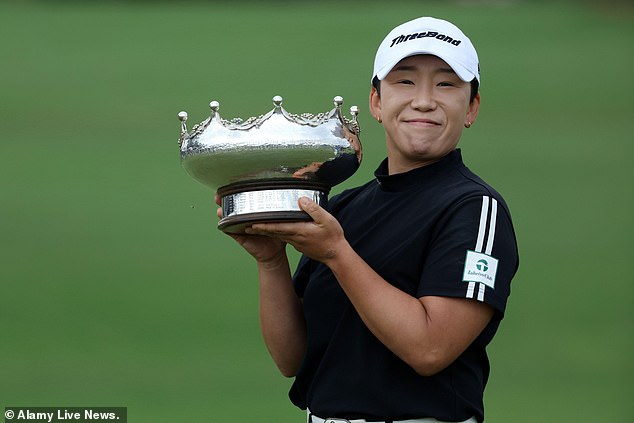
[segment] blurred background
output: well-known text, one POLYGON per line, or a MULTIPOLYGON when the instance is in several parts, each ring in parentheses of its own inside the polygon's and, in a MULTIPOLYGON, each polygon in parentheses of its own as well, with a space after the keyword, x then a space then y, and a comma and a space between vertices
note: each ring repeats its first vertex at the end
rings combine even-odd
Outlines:
POLYGON ((452 20, 470 36, 479 52, 482 71, 482 106, 478 120, 460 142, 467 165, 501 192, 511 207, 520 245, 521 267, 514 283, 506 317, 489 351, 493 369, 485 395, 487 422, 632 422, 634 290, 633 230, 634 198, 632 152, 634 9, 630 2, 462 1, 128 1, 1 1, 0 5, 0 406, 127 406, 130 422, 193 421, 300 422, 305 416, 286 399, 291 380, 279 376, 258 333, 256 267, 235 243, 217 230, 213 193, 189 177, 179 164, 177 112, 189 111, 189 127, 209 116, 208 101, 220 100, 223 117, 248 117, 272 110, 271 97, 282 94, 287 111, 319 113, 330 109, 334 95, 344 96, 344 109, 359 104, 365 160, 359 171, 332 193, 366 182, 385 153, 382 129, 368 114, 369 81, 376 47, 393 26, 415 17, 429 15, 452 20))

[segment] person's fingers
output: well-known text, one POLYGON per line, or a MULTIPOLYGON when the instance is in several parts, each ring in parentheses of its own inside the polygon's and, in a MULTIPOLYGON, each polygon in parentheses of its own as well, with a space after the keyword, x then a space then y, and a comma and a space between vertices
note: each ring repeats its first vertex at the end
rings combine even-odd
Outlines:
POLYGON ((298 202, 301 209, 307 213, 308 213, 315 223, 320 224, 324 222, 326 218, 326 211, 315 202, 311 200, 307 197, 301 197, 298 202))

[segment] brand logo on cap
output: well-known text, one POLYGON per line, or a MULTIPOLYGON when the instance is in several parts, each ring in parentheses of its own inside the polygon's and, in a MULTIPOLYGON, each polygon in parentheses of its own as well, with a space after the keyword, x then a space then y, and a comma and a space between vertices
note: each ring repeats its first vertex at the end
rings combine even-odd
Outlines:
POLYGON ((390 47, 392 47, 406 41, 410 41, 410 40, 429 37, 430 38, 434 38, 451 44, 457 46, 461 43, 461 40, 456 40, 451 37, 439 33, 435 31, 429 31, 427 32, 423 32, 406 35, 400 35, 392 40, 390 47))

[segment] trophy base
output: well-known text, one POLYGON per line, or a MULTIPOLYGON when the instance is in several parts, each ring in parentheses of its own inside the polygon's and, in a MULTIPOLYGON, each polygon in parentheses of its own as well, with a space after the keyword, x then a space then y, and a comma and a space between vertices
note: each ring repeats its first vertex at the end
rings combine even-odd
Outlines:
POLYGON ((300 197, 307 197, 321 206, 325 206, 327 199, 328 187, 304 181, 285 181, 281 183, 236 184, 220 188, 218 192, 221 198, 221 205, 224 217, 218 222, 218 229, 228 233, 244 233, 244 229, 254 223, 267 222, 311 221, 310 216, 299 208, 298 201, 300 197))

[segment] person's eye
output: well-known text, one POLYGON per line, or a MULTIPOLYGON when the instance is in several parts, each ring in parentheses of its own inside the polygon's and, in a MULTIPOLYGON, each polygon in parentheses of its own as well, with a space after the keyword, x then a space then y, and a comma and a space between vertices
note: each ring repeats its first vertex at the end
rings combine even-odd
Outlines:
POLYGON ((443 87, 452 87, 456 85, 453 82, 449 81, 443 81, 438 83, 438 86, 443 87))
POLYGON ((403 80, 398 80, 397 83, 400 84, 410 85, 414 85, 413 81, 405 79, 401 79, 403 80))

